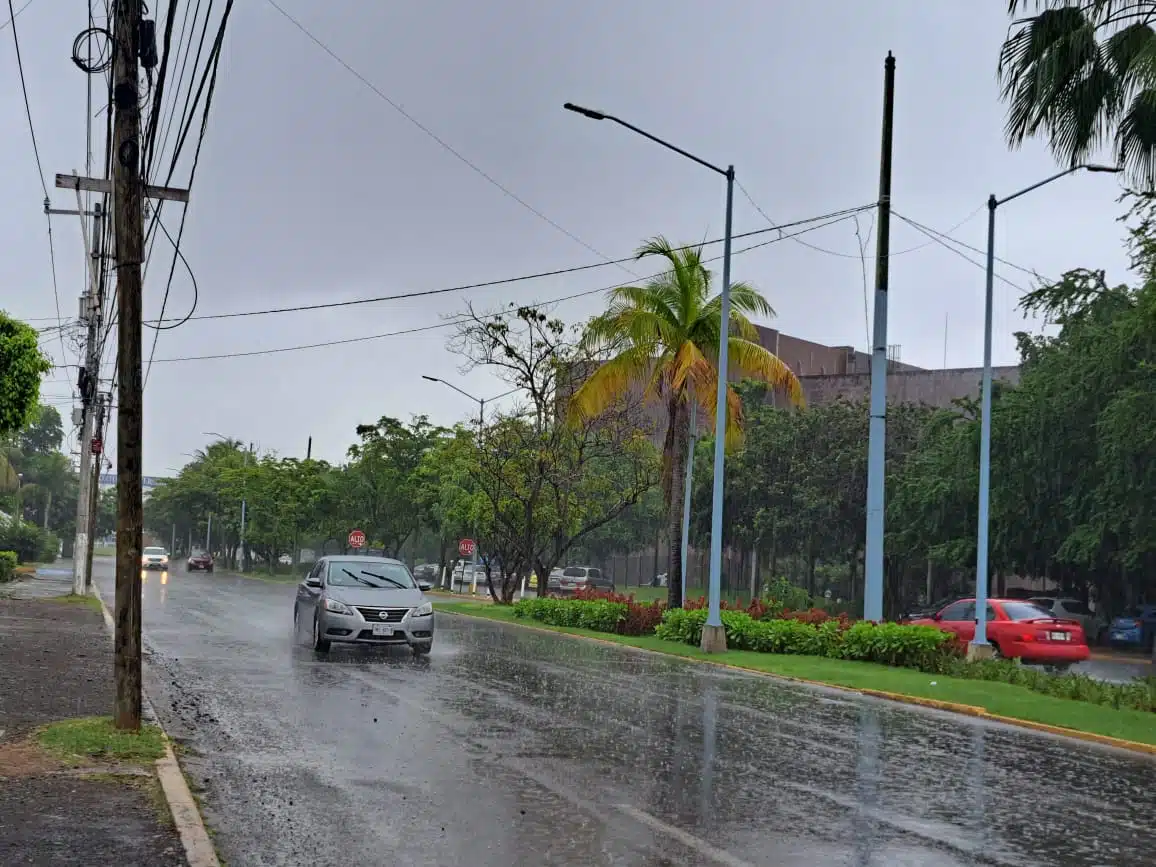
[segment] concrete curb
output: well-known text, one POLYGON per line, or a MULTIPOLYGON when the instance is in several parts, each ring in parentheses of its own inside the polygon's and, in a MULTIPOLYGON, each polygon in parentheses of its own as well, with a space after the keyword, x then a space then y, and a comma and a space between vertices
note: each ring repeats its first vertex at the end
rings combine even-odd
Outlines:
MULTIPOLYGON (((188 867, 220 867, 220 862, 197 805, 174 753, 171 740, 156 718, 155 711, 145 696, 146 707, 161 730, 165 745, 165 755, 156 761, 156 771, 175 826, 179 834, 185 851, 188 867)), ((91 593, 99 602, 104 621, 111 638, 115 633, 115 623, 112 616, 94 583, 91 588, 91 593)))
POLYGON ((1156 745, 1133 741, 1042 723, 994 714, 981 707, 946 701, 864 688, 852 687, 777 674, 750 667, 724 662, 719 662, 648 649, 604 639, 558 631, 554 629, 474 614, 442 610, 441 614, 508 624, 515 627, 559 636, 613 646, 619 648, 758 675, 784 681, 873 697, 904 704, 914 705, 979 718, 989 721, 1098 744, 1156 757, 1156 745))

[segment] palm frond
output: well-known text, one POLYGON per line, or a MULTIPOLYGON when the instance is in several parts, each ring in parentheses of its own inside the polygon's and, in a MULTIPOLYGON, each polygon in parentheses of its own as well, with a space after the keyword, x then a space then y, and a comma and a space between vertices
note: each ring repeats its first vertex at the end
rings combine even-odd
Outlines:
POLYGON ((800 406, 804 404, 804 398, 801 385, 797 377, 787 364, 761 345, 738 337, 731 337, 728 343, 729 356, 728 361, 735 373, 762 381, 773 387, 783 389, 793 404, 800 406))
POLYGON ((598 366, 576 391, 570 401, 569 411, 576 420, 595 418, 611 406, 634 385, 646 383, 647 392, 653 389, 654 362, 644 347, 630 347, 618 355, 598 366))

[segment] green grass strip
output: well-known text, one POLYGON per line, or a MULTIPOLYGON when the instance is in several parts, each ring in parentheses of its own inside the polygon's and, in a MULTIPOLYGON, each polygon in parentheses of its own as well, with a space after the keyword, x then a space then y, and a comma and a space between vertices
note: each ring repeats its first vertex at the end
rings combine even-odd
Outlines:
POLYGON ((164 754, 164 740, 160 729, 154 726, 144 725, 139 732, 122 731, 114 728, 110 717, 91 717, 66 720, 48 725, 37 732, 38 742, 50 753, 70 764, 84 764, 92 761, 146 764, 154 762, 164 754))

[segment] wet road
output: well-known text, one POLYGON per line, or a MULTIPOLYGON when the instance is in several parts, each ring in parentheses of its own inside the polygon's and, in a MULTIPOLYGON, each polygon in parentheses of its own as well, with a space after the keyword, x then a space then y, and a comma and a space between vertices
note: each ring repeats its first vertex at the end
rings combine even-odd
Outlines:
MULTIPOLYGON (((1156 846, 1156 761, 1006 727, 473 620, 440 616, 434 650, 427 660, 399 651, 314 653, 291 636, 293 585, 175 572, 164 581, 154 572, 145 583, 146 686, 164 724, 188 745, 187 768, 198 783, 223 856, 230 864, 569 865, 1150 865, 1156 846)), ((111 599, 111 563, 96 567, 102 594, 111 599)))

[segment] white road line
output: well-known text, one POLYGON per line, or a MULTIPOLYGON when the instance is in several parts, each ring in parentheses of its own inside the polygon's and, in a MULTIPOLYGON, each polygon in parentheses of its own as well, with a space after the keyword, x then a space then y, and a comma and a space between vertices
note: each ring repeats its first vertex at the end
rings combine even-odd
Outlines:
POLYGON ((660 833, 673 838, 686 847, 695 851, 712 862, 730 867, 754 867, 751 864, 714 847, 705 841, 676 827, 668 824, 628 804, 615 804, 616 808, 641 823, 660 833))

